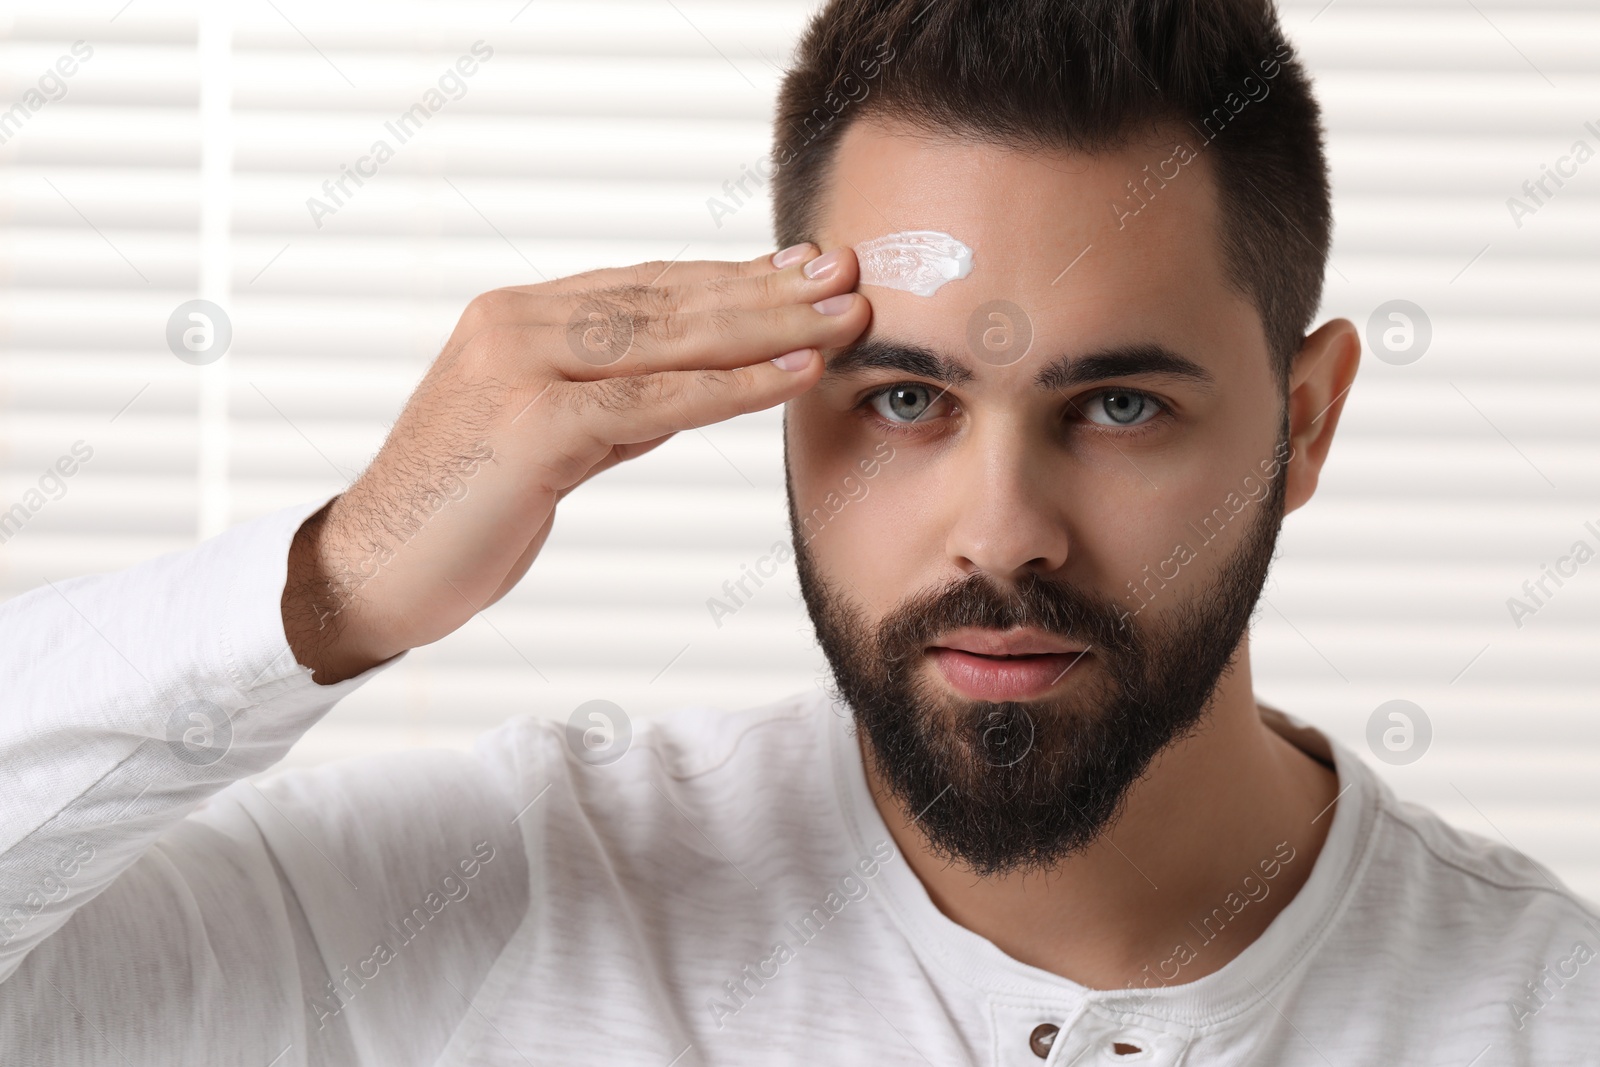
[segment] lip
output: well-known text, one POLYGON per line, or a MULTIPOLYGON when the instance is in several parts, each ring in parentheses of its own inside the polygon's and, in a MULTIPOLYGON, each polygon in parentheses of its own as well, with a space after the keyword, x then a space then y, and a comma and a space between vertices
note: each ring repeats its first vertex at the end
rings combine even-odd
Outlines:
POLYGON ((1078 668, 1087 654, 1079 652, 1024 655, 1013 659, 991 658, 959 650, 939 647, 928 650, 930 657, 947 683, 968 699, 994 702, 1035 699, 1046 695, 1078 668))
POLYGON ((1064 654, 1075 655, 1085 651, 1085 647, 1035 628, 1021 628, 1004 632, 970 627, 952 631, 928 646, 930 650, 942 648, 982 656, 1011 656, 1064 654))
POLYGON ((1022 629, 1005 632, 968 628, 945 634, 925 651, 947 683, 967 698, 987 701, 1024 700, 1043 696, 1057 686, 1089 652, 1088 648, 1036 629, 1022 629))

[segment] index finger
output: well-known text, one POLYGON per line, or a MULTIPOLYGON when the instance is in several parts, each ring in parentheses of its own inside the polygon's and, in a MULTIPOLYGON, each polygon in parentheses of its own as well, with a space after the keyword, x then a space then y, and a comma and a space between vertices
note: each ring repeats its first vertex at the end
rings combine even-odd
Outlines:
POLYGON ((533 285, 503 287, 511 291, 544 295, 560 295, 587 290, 625 286, 653 286, 669 280, 676 285, 686 285, 718 278, 745 278, 773 272, 817 256, 821 251, 809 241, 776 252, 763 255, 747 261, 652 261, 623 267, 595 269, 533 285))

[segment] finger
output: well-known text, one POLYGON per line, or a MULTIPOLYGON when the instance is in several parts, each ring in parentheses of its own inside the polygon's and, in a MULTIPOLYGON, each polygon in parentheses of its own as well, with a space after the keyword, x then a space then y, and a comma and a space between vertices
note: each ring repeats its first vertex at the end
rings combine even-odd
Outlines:
MULTIPOLYGON (((511 286, 480 294, 465 310, 451 341, 459 341, 492 327, 564 323, 582 345, 595 353, 577 352, 581 359, 592 364, 608 364, 629 351, 632 334, 678 312, 733 306, 765 308, 788 303, 813 303, 854 288, 858 269, 853 249, 843 248, 818 257, 812 244, 791 246, 787 267, 758 270, 751 264, 742 276, 727 275, 660 286, 614 284, 606 287, 557 292, 545 286, 511 286)), ((592 274, 624 278, 637 268, 621 268, 592 274)), ((684 324, 664 323, 662 329, 674 332, 684 324)))
POLYGON ((674 371, 562 384, 556 399, 574 421, 574 430, 608 446, 639 444, 691 428, 706 426, 781 403, 812 387, 821 375, 823 362, 816 348, 785 355, 797 369, 788 369, 768 359, 751 366, 722 370, 674 371))
POLYGON ((747 308, 769 308, 789 304, 808 304, 855 288, 859 275, 858 263, 854 250, 846 245, 813 256, 808 245, 805 256, 782 268, 738 276, 718 277, 687 283, 680 281, 669 285, 652 287, 652 292, 660 293, 664 302, 676 311, 691 311, 730 307, 747 308))
POLYGON ((741 278, 716 278, 698 284, 593 290, 554 299, 565 308, 568 348, 582 363, 597 368, 569 367, 572 378, 588 378, 652 371, 741 366, 803 347, 842 345, 864 330, 868 305, 844 297, 855 289, 860 269, 853 249, 844 247, 780 269, 741 278))
MULTIPOLYGON (((552 307, 527 314, 564 318, 569 350, 583 363, 602 369, 605 376, 651 369, 686 369, 743 365, 787 351, 837 340, 828 323, 813 331, 815 315, 799 309, 825 309, 824 318, 850 306, 831 299, 855 289, 859 267, 853 249, 844 247, 787 267, 743 277, 714 278, 698 283, 663 286, 614 287, 558 296, 519 296, 515 299, 552 301, 552 307), (733 346, 708 347, 719 339, 733 346)), ((590 378, 598 375, 573 367, 574 377, 590 378)))
POLYGON ((587 470, 577 482, 560 490, 557 499, 558 501, 572 491, 605 471, 646 454, 672 438, 676 434, 670 433, 647 441, 628 444, 615 444, 604 457, 587 470))
POLYGON ((523 350, 550 352, 548 358, 562 376, 580 382, 658 372, 743 367, 803 348, 839 348, 855 340, 866 328, 872 316, 869 301, 859 293, 844 291, 813 302, 752 309, 729 308, 649 314, 636 299, 631 305, 612 305, 596 301, 579 305, 563 332, 565 343, 552 346, 550 327, 507 328, 499 331, 502 342, 523 350))
POLYGON ((815 302, 760 309, 723 309, 680 313, 661 323, 650 323, 641 335, 636 335, 632 355, 643 371, 730 369, 752 365, 781 354, 805 348, 839 349, 855 340, 870 323, 871 309, 866 296, 848 290, 815 302))
POLYGON ((781 269, 813 257, 818 253, 815 245, 805 243, 773 253, 767 253, 747 261, 652 261, 623 267, 595 269, 534 285, 508 287, 516 291, 552 295, 619 286, 692 285, 712 278, 751 277, 781 269))
POLYGON ((653 450, 672 438, 675 434, 667 434, 645 442, 615 446, 613 452, 619 463, 633 460, 653 450))

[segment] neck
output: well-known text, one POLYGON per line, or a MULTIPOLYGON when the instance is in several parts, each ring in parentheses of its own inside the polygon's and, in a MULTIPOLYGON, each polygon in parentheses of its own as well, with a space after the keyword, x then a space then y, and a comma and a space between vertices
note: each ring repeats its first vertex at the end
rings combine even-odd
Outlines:
POLYGON ((1130 792, 1123 813, 1099 840, 1045 875, 1008 874, 985 878, 937 856, 866 759, 869 787, 895 842, 939 909, 953 921, 983 936, 1014 958, 1092 988, 1150 987, 1191 981, 1222 968, 1258 937, 1305 883, 1333 820, 1338 785, 1333 772, 1285 740, 1263 722, 1253 696, 1247 644, 1242 643, 1232 672, 1223 676, 1201 729, 1162 752, 1130 792))

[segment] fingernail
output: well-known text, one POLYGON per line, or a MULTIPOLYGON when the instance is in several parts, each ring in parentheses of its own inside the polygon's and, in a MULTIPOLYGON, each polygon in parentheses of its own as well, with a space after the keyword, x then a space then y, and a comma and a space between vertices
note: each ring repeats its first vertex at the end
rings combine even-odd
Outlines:
POLYGON ((808 279, 817 280, 824 280, 832 275, 838 268, 840 260, 840 253, 837 249, 811 260, 803 269, 804 274, 808 279))
POLYGON ((813 350, 808 348, 781 355, 770 360, 780 369, 786 371, 797 371, 805 369, 810 363, 813 350))
POLYGON ((772 255, 771 260, 773 266, 780 269, 794 265, 803 259, 809 246, 807 243, 800 243, 786 248, 772 255))
POLYGON ((853 293, 844 293, 813 303, 813 308, 822 315, 829 316, 842 314, 853 305, 853 293))

